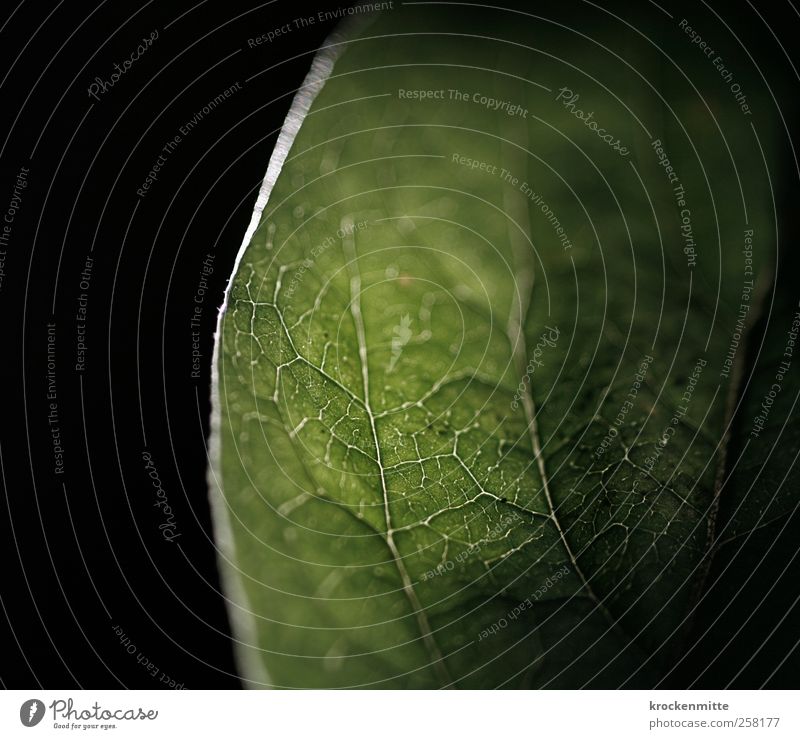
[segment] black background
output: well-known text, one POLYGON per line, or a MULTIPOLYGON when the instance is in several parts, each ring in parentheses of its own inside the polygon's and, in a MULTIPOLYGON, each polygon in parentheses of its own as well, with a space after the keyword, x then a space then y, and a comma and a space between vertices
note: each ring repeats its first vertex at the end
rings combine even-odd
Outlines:
MULTIPOLYGON (((335 24, 328 21, 297 30, 293 19, 314 15, 327 5, 282 0, 254 5, 222 1, 81 3, 73 0, 56 4, 25 2, 6 9, 0 36, 3 52, 0 205, 4 213, 21 167, 31 170, 9 241, 0 296, 2 316, 2 432, 0 450, 4 495, 0 525, 3 621, 10 627, 1 644, 0 679, 4 687, 160 688, 175 683, 190 688, 237 688, 229 627, 217 576, 205 481, 209 373, 216 313, 280 127, 315 52, 335 24), (143 198, 136 193, 164 147, 204 105, 238 81, 242 88, 203 118, 167 157, 157 180, 143 198), (47 322, 56 322, 56 401, 65 473, 55 474, 47 379, 47 322), (214 253, 214 269, 202 302, 200 378, 192 378, 191 318, 205 258, 214 253), (181 536, 168 542, 158 527, 165 520, 141 455, 151 453, 181 536), (86 91, 96 76, 106 79, 156 29, 159 38, 110 89, 93 101, 86 91), (76 372, 76 313, 80 293, 87 293, 85 370, 76 372), (290 23, 290 32, 252 48, 247 41, 290 23), (88 255, 94 258, 89 289, 81 290, 81 274, 88 255)), ((770 54, 778 41, 730 2, 714 3, 748 43, 770 54)), ((783 45, 791 50, 800 22, 791 4, 757 3, 783 45)), ((787 77, 797 74, 782 60, 787 77)))
POLYGON ((31 170, 10 239, 1 296, 4 322, 2 469, 11 524, 3 517, 2 593, 14 633, 3 642, 0 670, 6 687, 168 687, 162 676, 188 687, 238 688, 223 598, 219 593, 205 482, 209 373, 216 313, 275 141, 294 93, 333 23, 320 23, 251 48, 246 42, 324 6, 282 1, 255 5, 224 2, 76 3, 22 3, 1 31, 4 58, 10 67, 3 88, 2 201, 9 201, 20 167, 31 170), (65 471, 55 475, 47 392, 47 322, 56 322, 56 392, 65 471), (155 184, 140 198, 136 193, 167 142, 211 100, 238 81, 242 88, 205 116, 167 157, 155 184), (192 379, 191 319, 207 254, 215 255, 201 316, 202 376, 192 379), (159 38, 97 102, 86 91, 96 76, 106 79, 156 29, 159 38), (166 520, 142 457, 144 450, 152 455, 180 536, 168 542, 158 527, 166 520), (87 292, 85 371, 76 372, 78 295, 87 292), (93 258, 89 289, 80 290, 81 275, 88 255, 93 258))

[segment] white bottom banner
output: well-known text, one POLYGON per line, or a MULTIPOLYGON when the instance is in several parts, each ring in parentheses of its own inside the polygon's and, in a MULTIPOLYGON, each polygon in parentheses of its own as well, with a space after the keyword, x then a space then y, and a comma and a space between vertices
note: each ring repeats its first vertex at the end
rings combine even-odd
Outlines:
POLYGON ((90 734, 94 735, 166 737, 183 736, 277 737, 306 736, 395 739, 444 736, 489 737, 527 735, 548 736, 578 736, 626 738, 684 736, 731 737, 735 736, 800 737, 797 691, 657 691, 440 692, 388 691, 383 692, 185 691, 29 691, 11 690, 0 693, 0 737, 90 734))

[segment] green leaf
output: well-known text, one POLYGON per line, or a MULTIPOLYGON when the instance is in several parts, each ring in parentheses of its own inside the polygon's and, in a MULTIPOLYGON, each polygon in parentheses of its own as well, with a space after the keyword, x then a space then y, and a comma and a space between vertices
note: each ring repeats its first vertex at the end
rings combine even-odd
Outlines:
POLYGON ((596 8, 568 24, 488 9, 400 9, 348 27, 322 50, 290 114, 265 179, 255 230, 247 236, 223 309, 216 351, 211 485, 221 565, 244 678, 255 687, 650 687, 666 678, 686 641, 692 609, 705 591, 714 551, 733 410, 740 393, 745 340, 757 309, 755 282, 774 251, 775 236, 769 172, 771 120, 766 112, 746 113, 680 27, 642 21, 634 28, 596 8), (744 261, 745 232, 753 230, 753 262, 744 261))

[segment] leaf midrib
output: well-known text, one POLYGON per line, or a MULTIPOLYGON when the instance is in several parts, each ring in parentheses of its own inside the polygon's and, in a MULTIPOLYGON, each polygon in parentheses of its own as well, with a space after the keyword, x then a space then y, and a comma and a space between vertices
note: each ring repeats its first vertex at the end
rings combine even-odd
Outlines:
POLYGON ((433 669, 443 687, 450 687, 453 681, 445 664, 442 653, 436 641, 425 611, 415 591, 409 574, 394 540, 394 530, 392 525, 388 491, 375 419, 370 399, 368 354, 365 329, 361 307, 361 279, 355 242, 355 234, 343 225, 342 230, 346 234, 342 239, 342 246, 350 283, 350 311, 356 333, 361 371, 365 411, 369 422, 372 439, 376 452, 376 462, 378 466, 386 529, 384 540, 389 550, 401 581, 403 590, 412 610, 422 637, 431 658, 433 669))

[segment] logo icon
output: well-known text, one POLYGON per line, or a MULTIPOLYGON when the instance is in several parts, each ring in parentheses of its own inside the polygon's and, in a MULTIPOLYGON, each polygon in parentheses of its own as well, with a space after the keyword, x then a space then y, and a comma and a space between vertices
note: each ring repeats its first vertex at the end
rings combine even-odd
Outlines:
POLYGON ((45 712, 45 707, 42 701, 35 699, 29 699, 24 702, 20 709, 20 719, 22 724, 27 727, 32 727, 38 724, 44 716, 45 712))

